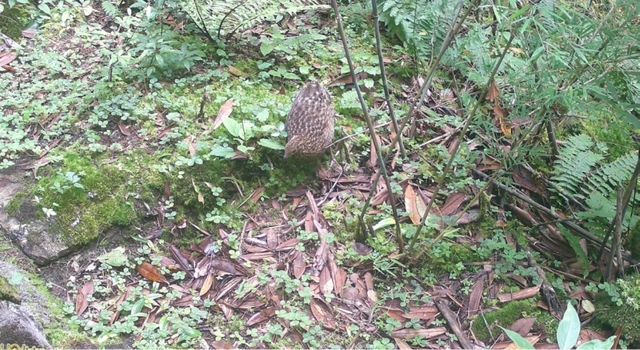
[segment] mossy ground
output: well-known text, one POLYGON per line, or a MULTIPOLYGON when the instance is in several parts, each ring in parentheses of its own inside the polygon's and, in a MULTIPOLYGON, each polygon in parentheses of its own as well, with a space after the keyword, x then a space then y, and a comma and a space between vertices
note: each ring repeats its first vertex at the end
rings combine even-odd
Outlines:
POLYGON ((536 317, 534 328, 542 329, 545 334, 550 337, 550 341, 555 342, 555 337, 557 326, 557 322, 548 312, 544 312, 537 307, 537 300, 533 299, 528 300, 512 301, 501 305, 499 309, 491 312, 487 312, 476 318, 473 323, 472 328, 475 336, 487 344, 495 342, 495 337, 503 332, 499 327, 507 328, 513 324, 516 320, 526 317, 536 317))

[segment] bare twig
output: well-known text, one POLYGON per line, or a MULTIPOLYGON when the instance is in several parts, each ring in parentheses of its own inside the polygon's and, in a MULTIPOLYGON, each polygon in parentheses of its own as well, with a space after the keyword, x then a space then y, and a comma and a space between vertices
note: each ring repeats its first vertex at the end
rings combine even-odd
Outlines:
MULTIPOLYGON (((395 199, 387 171, 386 169, 385 160, 382 155, 379 143, 375 135, 375 129, 367 107, 358 84, 355 68, 352 61, 349 48, 342 23, 340 12, 339 12, 336 0, 331 1, 335 13, 338 29, 342 40, 345 56, 347 60, 355 89, 359 99, 363 113, 371 135, 371 141, 374 147, 380 166, 380 172, 382 174, 386 184, 389 199, 395 221, 396 233, 395 235, 398 242, 400 253, 403 253, 404 245, 395 199)), ((372 187, 371 193, 373 193, 376 187, 372 187)), ((363 226, 360 228, 364 230, 363 226)), ((363 221, 361 221, 362 226, 363 221)))
POLYGON ((448 162, 443 170, 436 187, 418 227, 412 239, 408 250, 412 251, 413 247, 416 243, 430 211, 440 190, 443 186, 449 170, 450 169, 457 154, 461 143, 466 134, 467 129, 471 121, 475 116, 480 104, 484 101, 490 86, 503 60, 506 55, 515 36, 512 32, 510 37, 504 48, 502 53, 499 59, 496 63, 489 77, 486 87, 481 95, 477 100, 472 110, 470 111, 456 142, 448 162))
POLYGON ((381 37, 380 32, 377 7, 377 0, 372 0, 372 7, 374 23, 376 42, 377 52, 383 85, 384 92, 389 111, 389 114, 392 121, 395 133, 397 134, 400 151, 403 157, 406 157, 406 153, 404 147, 401 137, 399 128, 398 124, 391 101, 386 74, 383 55, 382 51, 382 47, 380 37, 381 37))

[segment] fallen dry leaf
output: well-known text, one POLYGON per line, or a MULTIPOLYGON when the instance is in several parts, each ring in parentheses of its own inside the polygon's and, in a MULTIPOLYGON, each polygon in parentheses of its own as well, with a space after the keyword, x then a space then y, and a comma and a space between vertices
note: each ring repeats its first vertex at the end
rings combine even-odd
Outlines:
POLYGON ((233 110, 234 99, 232 98, 230 99, 229 99, 221 106, 219 111, 213 124, 213 128, 214 130, 218 128, 223 122, 226 118, 230 116, 233 110))
POLYGON ((79 316, 86 311, 88 306, 88 302, 87 298, 93 293, 93 281, 89 279, 80 290, 76 298, 76 303, 75 307, 76 315, 79 316))
POLYGON ((200 291, 199 295, 202 296, 206 294, 210 289, 214 281, 214 278, 212 274, 208 274, 203 283, 203 285, 200 291))
POLYGON ((152 281, 157 282, 164 283, 168 283, 165 277, 152 265, 146 262, 144 262, 137 267, 137 271, 145 278, 152 281))
POLYGON ((321 323, 323 327, 332 330, 336 327, 334 318, 332 313, 332 309, 323 301, 317 298, 313 298, 310 303, 310 308, 312 313, 317 321, 321 323))

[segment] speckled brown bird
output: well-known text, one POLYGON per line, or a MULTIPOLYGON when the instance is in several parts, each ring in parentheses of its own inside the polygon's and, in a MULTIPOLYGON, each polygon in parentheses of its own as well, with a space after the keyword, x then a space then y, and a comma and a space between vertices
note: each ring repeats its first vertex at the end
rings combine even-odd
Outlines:
POLYGON ((285 129, 288 135, 288 139, 285 149, 284 158, 292 157, 309 158, 319 156, 331 144, 334 133, 335 110, 332 105, 330 96, 325 88, 315 81, 307 82, 298 93, 294 101, 285 123, 285 129))

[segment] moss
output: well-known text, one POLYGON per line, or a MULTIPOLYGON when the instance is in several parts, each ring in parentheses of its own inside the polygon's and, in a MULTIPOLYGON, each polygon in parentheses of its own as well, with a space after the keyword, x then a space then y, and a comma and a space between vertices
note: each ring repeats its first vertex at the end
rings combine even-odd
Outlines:
POLYGON ((22 31, 29 22, 28 15, 29 14, 27 5, 19 4, 11 8, 8 8, 5 2, 5 7, 4 11, 0 13, 0 31, 15 40, 19 40, 21 36, 22 31))
MULTIPOLYGON (((63 232, 68 243, 72 245, 82 244, 93 240, 101 233, 115 225, 126 226, 135 223, 142 214, 135 209, 134 201, 153 202, 154 192, 162 188, 162 177, 146 167, 153 159, 142 152, 128 154, 128 157, 122 157, 122 162, 107 164, 99 164, 105 160, 99 158, 95 159, 89 158, 72 149, 64 155, 63 162, 56 170, 43 171, 43 175, 35 187, 31 191, 37 196, 41 196, 41 207, 53 209, 56 213, 56 222, 59 232, 63 232)), ((12 202, 12 208, 19 205, 12 202)))
POLYGON ((619 327, 623 327, 622 337, 629 341, 630 348, 640 348, 640 275, 632 275, 634 276, 619 280, 614 284, 619 293, 619 298, 618 302, 613 302, 611 297, 605 292, 601 292, 596 296, 595 302, 597 306, 596 319, 601 325, 609 328, 615 331, 619 327))
POLYGON ((498 326, 506 328, 519 319, 526 316, 529 317, 536 313, 536 304, 537 300, 533 299, 527 299, 529 300, 513 301, 503 305, 501 309, 484 314, 484 317, 489 328, 487 328, 484 321, 480 319, 476 319, 472 326, 473 331, 476 337, 486 343, 493 341, 492 337, 497 337, 502 331, 498 326))
POLYGON ((10 200, 5 208, 7 214, 11 216, 16 217, 20 211, 20 207, 23 202, 28 195, 28 192, 24 191, 19 191, 21 192, 16 193, 10 200))

